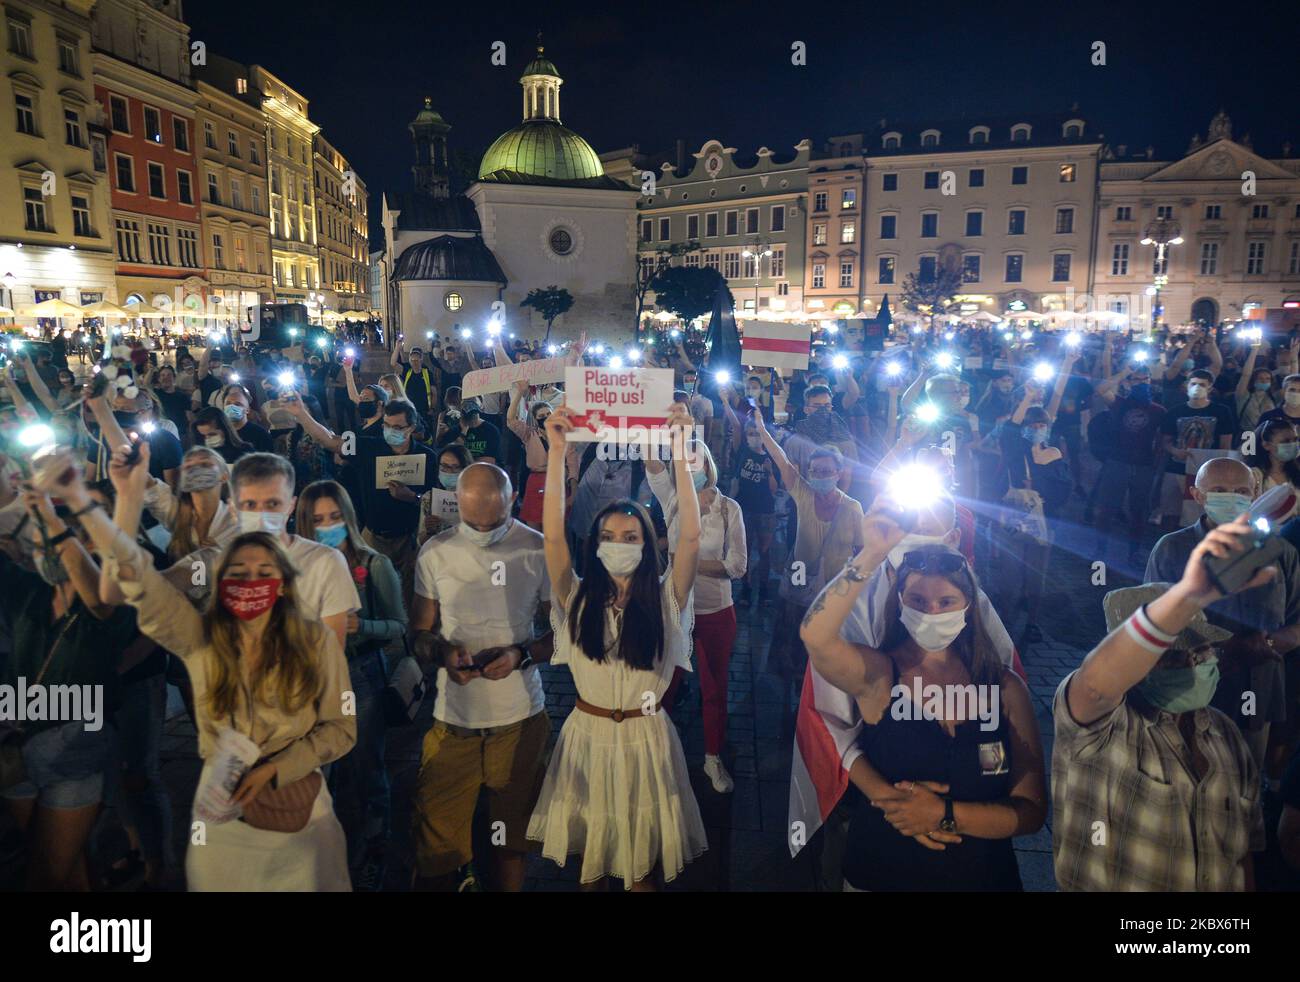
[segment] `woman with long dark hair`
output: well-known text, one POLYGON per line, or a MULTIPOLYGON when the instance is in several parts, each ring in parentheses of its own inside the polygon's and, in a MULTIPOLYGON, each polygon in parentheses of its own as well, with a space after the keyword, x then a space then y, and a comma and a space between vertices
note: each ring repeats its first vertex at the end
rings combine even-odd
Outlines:
POLYGON ((241 438, 223 411, 215 407, 209 406, 201 409, 195 414, 189 428, 192 446, 205 446, 213 450, 228 464, 232 464, 244 455, 254 452, 255 448, 241 438))
POLYGON ((846 889, 877 891, 1022 890, 1011 837, 1033 833, 1042 826, 1046 811, 1046 780, 1038 728, 1025 684, 998 659, 981 620, 977 582, 964 557, 944 546, 925 546, 906 553, 885 605, 886 631, 879 650, 845 640, 840 632, 866 581, 905 535, 887 509, 898 506, 881 498, 863 521, 864 546, 822 592, 804 617, 801 634, 816 672, 854 699, 863 722, 848 776, 864 796, 850 824, 843 864, 846 889))
POLYGON ((609 504, 598 513, 586 538, 585 576, 576 577, 565 531, 564 498, 567 441, 575 425, 571 411, 561 406, 548 419, 547 487, 544 496, 544 548, 552 595, 552 618, 556 639, 552 664, 569 664, 579 698, 559 736, 526 836, 541 841, 543 854, 562 866, 570 854, 582 854, 580 878, 583 889, 599 889, 609 875, 621 879, 626 890, 656 890, 657 873, 670 880, 708 847, 677 732, 659 703, 677 666, 689 671, 694 588, 701 538, 699 503, 687 460, 686 441, 694 420, 679 409, 667 418, 673 442, 679 532, 672 565, 662 572, 653 527, 645 508, 629 500, 609 504))
POLYGON ((1297 504, 1288 515, 1277 518, 1279 522, 1292 517, 1300 508, 1300 449, 1295 426, 1287 419, 1275 416, 1261 423, 1254 432, 1255 453, 1246 455, 1245 460, 1256 480, 1256 489, 1258 495, 1279 485, 1288 484, 1298 492, 1297 504))

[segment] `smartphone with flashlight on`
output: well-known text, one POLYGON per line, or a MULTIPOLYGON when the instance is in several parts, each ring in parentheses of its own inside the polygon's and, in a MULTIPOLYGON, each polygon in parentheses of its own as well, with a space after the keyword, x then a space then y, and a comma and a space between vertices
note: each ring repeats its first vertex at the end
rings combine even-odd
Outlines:
POLYGON ((1203 558, 1203 563, 1211 580, 1218 589, 1226 595, 1237 591, 1254 576, 1258 570, 1273 563, 1284 549, 1284 539, 1278 534, 1286 517, 1294 510, 1297 496, 1294 488, 1288 483, 1270 489, 1253 502, 1248 512, 1247 522, 1251 530, 1246 551, 1232 554, 1224 559, 1207 554, 1203 558))

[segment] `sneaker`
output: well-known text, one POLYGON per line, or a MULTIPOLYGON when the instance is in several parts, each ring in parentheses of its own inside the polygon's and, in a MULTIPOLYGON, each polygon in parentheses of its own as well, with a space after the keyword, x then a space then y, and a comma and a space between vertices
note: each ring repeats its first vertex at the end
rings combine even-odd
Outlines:
POLYGON ((705 773, 709 778, 716 793, 724 794, 734 791, 734 782, 722 763, 720 757, 715 755, 706 755, 703 768, 705 773))

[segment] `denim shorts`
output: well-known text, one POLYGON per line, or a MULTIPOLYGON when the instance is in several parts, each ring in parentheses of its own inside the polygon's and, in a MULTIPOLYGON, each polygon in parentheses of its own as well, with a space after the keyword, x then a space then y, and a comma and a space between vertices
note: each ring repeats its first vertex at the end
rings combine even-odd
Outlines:
POLYGON ((106 726, 97 731, 87 731, 83 721, 73 721, 35 733, 25 742, 22 752, 27 775, 26 779, 0 793, 6 799, 36 799, 38 806, 55 809, 76 809, 98 804, 102 798, 105 770, 108 765, 112 744, 111 732, 106 726))

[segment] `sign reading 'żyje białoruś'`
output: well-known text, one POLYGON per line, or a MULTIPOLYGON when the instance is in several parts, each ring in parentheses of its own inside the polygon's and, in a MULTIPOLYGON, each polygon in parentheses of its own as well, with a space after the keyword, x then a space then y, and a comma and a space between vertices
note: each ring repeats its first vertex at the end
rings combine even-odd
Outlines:
POLYGON ((673 373, 671 369, 614 369, 590 366, 567 368, 565 375, 565 405, 574 412, 575 429, 568 438, 574 442, 605 442, 634 443, 644 441, 652 428, 663 426, 672 402, 673 373))

